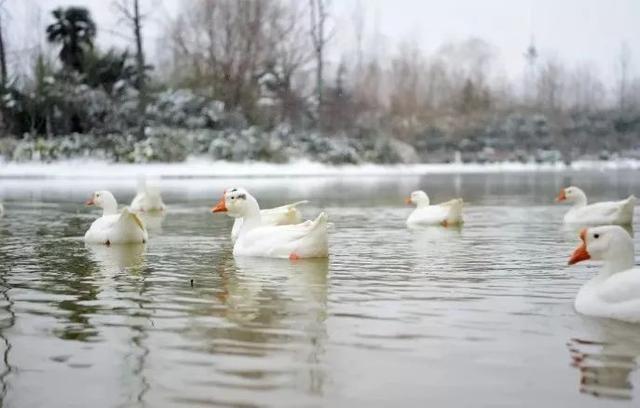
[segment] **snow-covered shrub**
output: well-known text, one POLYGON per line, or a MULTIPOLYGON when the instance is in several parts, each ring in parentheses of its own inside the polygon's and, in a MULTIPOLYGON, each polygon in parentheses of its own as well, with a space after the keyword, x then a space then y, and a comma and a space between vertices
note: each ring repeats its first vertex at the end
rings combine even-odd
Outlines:
POLYGON ((150 130, 150 135, 145 139, 134 144, 133 157, 135 162, 150 162, 154 161, 161 162, 175 162, 184 161, 187 157, 189 153, 189 137, 185 131, 165 128, 156 128, 150 130))
POLYGON ((0 139, 0 155, 4 160, 8 160, 12 158, 14 151, 19 143, 16 139, 9 137, 4 137, 0 139))
POLYGON ((419 158, 415 148, 412 146, 399 140, 382 136, 384 137, 379 137, 375 140, 373 149, 368 149, 365 155, 365 161, 383 164, 406 163, 415 163, 419 161, 419 158))
POLYGON ((224 103, 217 101, 212 101, 202 96, 198 95, 187 89, 180 89, 176 90, 168 90, 157 94, 147 110, 148 118, 153 124, 161 126, 178 127, 190 129, 215 128, 221 123, 224 118, 224 103))
POLYGON ((135 162, 134 145, 135 147, 135 137, 131 134, 118 134, 111 133, 101 136, 95 136, 90 144, 94 145, 96 150, 104 152, 105 158, 117 162, 135 162))
POLYGON ((358 146, 355 146, 349 138, 344 135, 329 136, 318 133, 310 133, 302 138, 304 152, 311 158, 321 162, 335 164, 355 164, 361 162, 362 159, 358 151, 358 146))
POLYGON ((226 138, 222 134, 224 132, 220 132, 221 134, 216 137, 211 141, 208 150, 208 154, 215 160, 232 160, 232 153, 233 155, 232 147, 232 143, 226 138))

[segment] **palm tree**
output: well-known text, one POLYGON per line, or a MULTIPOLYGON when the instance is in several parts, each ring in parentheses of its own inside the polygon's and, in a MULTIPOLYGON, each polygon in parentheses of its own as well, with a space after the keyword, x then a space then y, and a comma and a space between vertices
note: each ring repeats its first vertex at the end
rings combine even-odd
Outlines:
POLYGON ((82 7, 70 7, 66 8, 57 8, 52 13, 56 21, 47 27, 47 41, 54 43, 61 43, 62 47, 59 54, 59 58, 65 67, 79 72, 83 72, 83 63, 86 50, 93 48, 93 40, 96 34, 96 26, 88 10, 82 7))

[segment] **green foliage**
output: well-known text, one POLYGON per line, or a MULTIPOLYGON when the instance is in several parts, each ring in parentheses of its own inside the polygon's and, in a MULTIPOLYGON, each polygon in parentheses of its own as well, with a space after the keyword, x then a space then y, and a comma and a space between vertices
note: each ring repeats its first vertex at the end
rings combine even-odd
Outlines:
POLYGON ((52 13, 55 21, 47 27, 46 32, 48 42, 62 44, 59 57, 64 66, 69 69, 78 72, 84 72, 84 58, 87 51, 93 48, 93 43, 96 33, 96 26, 88 10, 83 7, 70 7, 66 8, 57 8, 52 13))
POLYGON ((120 81, 126 81, 131 84, 135 82, 136 69, 131 63, 129 54, 127 50, 120 52, 114 49, 111 49, 102 54, 98 51, 92 50, 85 55, 83 64, 84 70, 84 75, 83 82, 92 88, 102 87, 107 93, 111 94, 115 85, 120 81))

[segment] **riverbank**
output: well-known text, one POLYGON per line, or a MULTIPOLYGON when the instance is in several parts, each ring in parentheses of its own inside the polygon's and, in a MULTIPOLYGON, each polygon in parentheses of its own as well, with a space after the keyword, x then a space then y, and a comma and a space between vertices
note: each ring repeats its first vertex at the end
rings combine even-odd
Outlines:
POLYGON ((375 164, 349 165, 332 165, 304 160, 283 164, 256 162, 241 163, 237 162, 215 161, 199 158, 191 158, 179 163, 149 163, 143 164, 113 163, 91 160, 71 160, 48 163, 35 162, 11 163, 0 164, 0 178, 10 179, 31 178, 115 179, 128 179, 142 176, 164 178, 246 178, 269 177, 333 177, 400 176, 404 175, 493 173, 510 172, 555 172, 588 170, 597 171, 631 169, 640 169, 640 160, 590 161, 576 161, 568 165, 561 162, 553 163, 532 163, 509 162, 487 163, 456 163, 379 165, 375 164))

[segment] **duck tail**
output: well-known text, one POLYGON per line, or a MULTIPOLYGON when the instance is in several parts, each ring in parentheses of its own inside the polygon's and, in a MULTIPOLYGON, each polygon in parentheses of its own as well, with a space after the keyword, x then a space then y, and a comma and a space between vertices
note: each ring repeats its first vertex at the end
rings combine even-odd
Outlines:
POLYGON ((457 199, 452 199, 446 202, 439 204, 441 206, 459 206, 463 205, 463 200, 460 198, 455 198, 457 199))
POLYGON ((308 204, 310 202, 307 200, 303 200, 299 201, 285 205, 289 208, 294 208, 300 205, 308 204))
POLYGON ((145 192, 147 184, 146 182, 146 178, 143 174, 139 174, 137 178, 137 189, 136 187, 137 193, 141 193, 145 192))
POLYGON ((145 226, 143 222, 138 215, 130 211, 128 207, 124 207, 121 212, 121 216, 119 220, 120 223, 128 223, 132 222, 133 223, 143 231, 146 231, 145 226))
POLYGON ((328 217, 326 213, 325 212, 321 212, 311 223, 310 227, 309 228, 310 230, 314 230, 322 227, 326 227, 328 219, 328 217))
POLYGON ((160 187, 158 185, 154 184, 147 184, 145 189, 145 193, 150 196, 153 197, 157 198, 161 197, 160 187))
POLYGON ((625 199, 621 208, 621 212, 622 222, 627 223, 632 223, 634 210, 636 203, 637 199, 634 195, 630 195, 626 200, 625 199))
POLYGON ((289 223, 293 224, 301 222, 303 216, 296 206, 308 203, 307 199, 302 201, 300 201, 285 205, 286 210, 286 214, 289 223))
POLYGON ((449 212, 447 216, 447 223, 455 225, 462 223, 462 215, 464 204, 463 199, 459 198, 457 199, 453 199, 445 204, 449 207, 449 212))
POLYGON ((633 194, 629 196, 626 201, 627 201, 628 205, 633 206, 631 207, 635 206, 637 199, 633 194))

